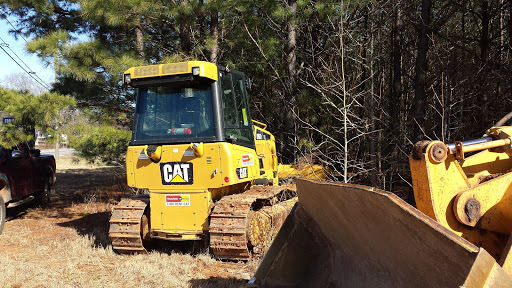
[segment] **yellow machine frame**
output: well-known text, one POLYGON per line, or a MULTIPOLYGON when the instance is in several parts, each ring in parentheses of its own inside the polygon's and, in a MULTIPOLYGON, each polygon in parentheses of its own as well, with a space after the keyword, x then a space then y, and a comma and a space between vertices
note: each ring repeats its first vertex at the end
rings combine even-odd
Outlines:
MULTIPOLYGON (((499 127, 490 129, 486 133, 490 137, 488 141, 480 143, 465 145, 461 142, 456 142, 454 147, 450 150, 444 143, 437 141, 418 143, 410 157, 410 164, 417 207, 421 211, 447 228, 476 245, 485 248, 496 260, 500 260, 500 264, 511 262, 505 249, 509 236, 512 232, 512 210, 510 205, 512 197, 512 172, 511 144, 512 127, 499 127), (482 151, 469 157, 465 157, 464 153, 482 151)), ((510 264, 502 266, 512 275, 512 268, 510 264)))
MULTIPOLYGON (((253 131, 256 150, 246 147, 226 142, 156 145, 148 149, 152 145, 130 146, 126 155, 127 183, 131 187, 147 190, 150 198, 150 217, 151 237, 172 240, 197 240, 208 230, 210 214, 215 202, 224 196, 248 190, 257 181, 264 180, 265 184, 278 184, 275 137, 265 129, 266 125, 254 120, 253 131), (179 165, 193 165, 193 175, 184 175, 184 170, 177 164, 173 167, 160 167, 166 163, 183 163, 179 165), (173 185, 165 185, 160 179, 161 170, 167 173, 173 185)), ((171 75, 190 74, 218 81, 217 65, 199 60, 179 63, 155 65, 131 68, 124 73, 123 82, 128 84, 135 79, 162 77, 171 75)))

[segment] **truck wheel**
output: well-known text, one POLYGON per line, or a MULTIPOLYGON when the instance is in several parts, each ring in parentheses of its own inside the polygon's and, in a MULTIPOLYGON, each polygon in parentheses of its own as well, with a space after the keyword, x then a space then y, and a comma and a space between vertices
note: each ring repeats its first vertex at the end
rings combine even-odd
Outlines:
POLYGON ((0 234, 2 234, 3 229, 5 221, 6 215, 6 207, 2 197, 0 197, 0 234))
POLYGON ((48 175, 48 176, 45 182, 45 186, 41 196, 42 196, 41 203, 44 207, 48 207, 50 204, 52 193, 52 188, 50 179, 51 175, 48 175))
POLYGON ((37 197, 37 204, 42 207, 47 207, 50 205, 52 193, 51 178, 51 173, 49 173, 49 174, 45 180, 44 187, 37 197))

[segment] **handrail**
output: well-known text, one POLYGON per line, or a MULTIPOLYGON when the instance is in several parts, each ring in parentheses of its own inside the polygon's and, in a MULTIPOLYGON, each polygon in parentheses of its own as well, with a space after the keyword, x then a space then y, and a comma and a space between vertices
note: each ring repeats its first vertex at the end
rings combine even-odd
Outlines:
POLYGON ((263 126, 262 130, 263 129, 266 130, 267 126, 267 125, 261 122, 254 120, 252 120, 252 122, 261 126, 263 126))

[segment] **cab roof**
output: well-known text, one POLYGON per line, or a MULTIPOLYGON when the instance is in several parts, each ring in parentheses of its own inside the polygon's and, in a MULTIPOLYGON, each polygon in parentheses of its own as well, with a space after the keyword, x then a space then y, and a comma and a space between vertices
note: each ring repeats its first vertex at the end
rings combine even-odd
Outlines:
POLYGON ((125 71, 123 75, 123 84, 127 84, 126 80, 129 74, 130 79, 148 79, 166 76, 190 74, 193 73, 192 69, 198 67, 200 73, 196 76, 208 78, 214 81, 218 81, 218 69, 216 65, 212 63, 204 61, 187 61, 183 62, 153 65, 132 67, 125 71))

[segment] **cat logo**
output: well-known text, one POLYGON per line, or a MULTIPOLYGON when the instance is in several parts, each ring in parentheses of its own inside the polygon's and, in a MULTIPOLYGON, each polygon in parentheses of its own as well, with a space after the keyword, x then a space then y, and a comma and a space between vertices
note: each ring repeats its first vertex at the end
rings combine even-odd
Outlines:
POLYGON ((238 179, 243 179, 248 178, 248 167, 243 167, 241 168, 236 168, 236 172, 238 179))
POLYGON ((166 163, 160 163, 161 175, 163 185, 184 185, 193 184, 193 164, 186 162, 170 162, 166 163))

